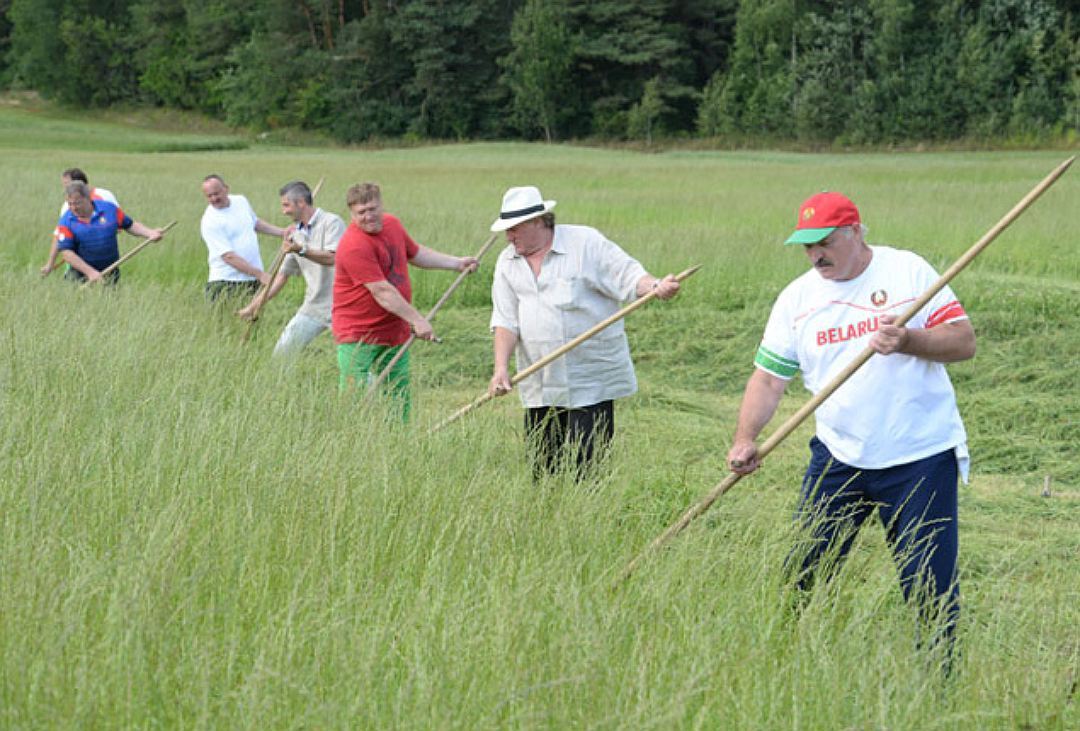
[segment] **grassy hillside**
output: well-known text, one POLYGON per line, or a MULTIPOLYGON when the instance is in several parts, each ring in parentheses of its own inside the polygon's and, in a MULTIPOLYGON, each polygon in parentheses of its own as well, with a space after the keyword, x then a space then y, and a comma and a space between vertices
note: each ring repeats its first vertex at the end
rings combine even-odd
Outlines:
MULTIPOLYGON (((806 266, 802 253, 782 246, 800 200, 820 188, 846 191, 859 204, 874 241, 916 249, 942 269, 999 219, 1061 156, 1041 153, 823 156, 770 153, 637 153, 509 144, 378 151, 291 149, 146 153, 138 132, 102 126, 103 144, 54 135, 20 114, 0 113, 0 167, 14 186, 0 280, 0 727, 405 728, 1071 728, 1080 723, 1076 690, 1080 661, 1076 523, 1080 515, 1079 404, 1070 365, 1079 359, 1077 171, 1066 177, 954 284, 981 337, 976 359, 950 368, 971 439, 973 482, 962 490, 962 658, 952 685, 940 689, 932 658, 915 650, 915 622, 901 600, 879 528, 867 530, 838 582, 795 615, 781 567, 793 541, 789 519, 811 429, 806 425, 698 524, 617 593, 609 590, 613 573, 724 474, 723 459, 741 390, 773 297, 806 266), (560 220, 597 226, 658 274, 706 263, 674 303, 646 307, 627 322, 642 392, 620 404, 616 450, 600 485, 532 484, 522 457, 519 403, 508 397, 433 437, 424 428, 483 390, 490 372, 489 260, 434 323, 445 342, 414 349, 415 423, 407 429, 387 421, 381 408, 338 393, 331 342, 324 338, 291 368, 269 361, 269 350, 302 293, 296 283, 269 306, 255 341, 245 347, 240 323, 202 303, 206 250, 199 239, 200 180, 217 171, 267 219, 281 224, 276 189, 289 179, 327 177, 321 204, 344 214, 344 189, 372 178, 417 240, 459 254, 479 248, 506 186, 533 183, 557 201, 560 220), (59 171, 74 164, 117 194, 125 210, 150 225, 178 218, 178 228, 127 265, 118 292, 82 292, 38 273, 60 202, 59 171), (1053 477, 1054 497, 1039 497, 1045 474, 1053 477)), ((415 274, 415 301, 429 307, 452 279, 449 273, 415 274)), ((796 383, 781 408, 789 414, 807 397, 796 383)))

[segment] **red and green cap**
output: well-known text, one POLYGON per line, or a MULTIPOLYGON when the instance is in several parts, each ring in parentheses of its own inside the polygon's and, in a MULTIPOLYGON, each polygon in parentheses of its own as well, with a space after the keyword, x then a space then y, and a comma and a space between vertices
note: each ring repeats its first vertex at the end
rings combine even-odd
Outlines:
POLYGON ((832 233, 836 228, 860 223, 859 213, 854 203, 843 194, 832 192, 822 192, 807 199, 799 208, 796 230, 784 244, 797 244, 808 245, 818 243, 832 233))

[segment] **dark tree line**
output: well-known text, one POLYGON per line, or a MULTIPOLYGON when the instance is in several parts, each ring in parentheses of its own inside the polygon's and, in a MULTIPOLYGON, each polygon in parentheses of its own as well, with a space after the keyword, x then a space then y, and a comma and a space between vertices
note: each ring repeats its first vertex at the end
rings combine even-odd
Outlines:
POLYGON ((66 104, 102 107, 124 102, 198 110, 237 124, 267 129, 284 126, 321 130, 350 143, 378 137, 560 139, 591 136, 650 140, 656 136, 718 136, 855 143, 1074 135, 1080 126, 1080 2, 1073 0, 301 0, 0 0, 0 77, 9 88, 30 88, 66 104))

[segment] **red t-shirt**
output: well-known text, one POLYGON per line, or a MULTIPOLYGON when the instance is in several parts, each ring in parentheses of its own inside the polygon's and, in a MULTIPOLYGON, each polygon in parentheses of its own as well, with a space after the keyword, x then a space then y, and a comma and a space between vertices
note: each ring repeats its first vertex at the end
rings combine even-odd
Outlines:
POLYGON ((335 257, 335 269, 332 310, 332 332, 337 343, 360 342, 383 345, 399 345, 404 343, 410 335, 410 328, 407 322, 381 307, 364 284, 386 280, 396 287, 405 300, 411 303, 411 285, 408 273, 408 260, 414 257, 419 249, 395 216, 384 214, 382 232, 373 235, 365 232, 354 223, 350 223, 339 242, 335 257))

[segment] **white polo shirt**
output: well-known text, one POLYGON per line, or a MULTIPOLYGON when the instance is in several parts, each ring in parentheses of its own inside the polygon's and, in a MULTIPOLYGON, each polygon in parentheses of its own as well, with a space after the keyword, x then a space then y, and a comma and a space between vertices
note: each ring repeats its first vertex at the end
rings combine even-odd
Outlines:
MULTIPOLYGON (((519 372, 617 311, 622 303, 635 298, 637 281, 647 274, 643 266, 591 226, 556 225, 552 247, 541 265, 539 277, 535 276, 526 258, 517 254, 512 245, 503 250, 497 260, 492 289, 493 308, 490 328, 501 327, 515 333, 518 338, 515 353, 519 372)), ((619 321, 517 385, 524 406, 531 408, 546 406, 579 408, 634 394, 638 388, 623 323, 619 321)))
MULTIPOLYGON (((785 288, 774 305, 754 365, 786 381, 801 370, 807 390, 816 394, 863 351, 878 328, 880 315, 899 315, 938 280, 938 275, 926 261, 912 252, 872 245, 872 260, 864 272, 850 281, 831 281, 811 269, 785 288)), ((944 364, 904 354, 875 355, 816 409, 817 435, 837 459, 849 465, 867 469, 878 469, 915 461, 955 447, 963 476, 967 478, 966 433, 957 408, 955 394, 944 364)), ((950 287, 945 287, 905 325, 909 328, 927 328, 968 318, 950 287)))
POLYGON ((242 195, 229 195, 229 205, 221 210, 208 204, 201 221, 201 234, 208 248, 209 281, 254 281, 254 277, 241 272, 229 265, 221 258, 223 254, 234 252, 258 270, 263 269, 255 226, 258 219, 248 200, 242 195))

